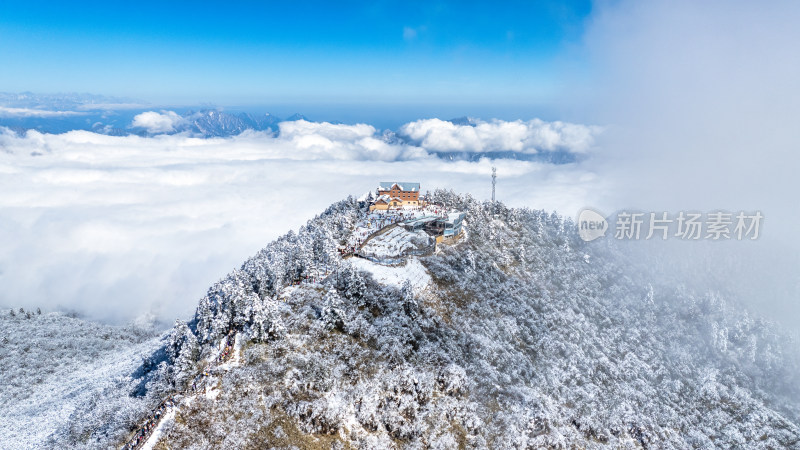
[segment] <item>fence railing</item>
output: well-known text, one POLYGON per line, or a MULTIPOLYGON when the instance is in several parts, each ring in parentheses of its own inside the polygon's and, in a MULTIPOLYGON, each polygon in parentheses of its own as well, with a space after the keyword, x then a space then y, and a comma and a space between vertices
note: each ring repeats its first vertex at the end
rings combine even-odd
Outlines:
POLYGON ((383 265, 392 266, 401 265, 405 263, 406 259, 405 257, 393 258, 381 258, 369 255, 359 254, 361 253, 355 253, 354 256, 371 261, 372 262, 383 265))
POLYGON ((385 233, 389 231, 389 230, 398 226, 398 223, 393 223, 371 233, 365 237, 362 243, 358 248, 363 248, 364 245, 373 238, 385 233))
POLYGON ((406 250, 401 254, 404 256, 419 256, 428 255, 434 253, 436 248, 436 244, 435 240, 430 244, 422 248, 406 250))
POLYGON ((366 254, 357 251, 354 255, 361 258, 366 259, 379 264, 386 265, 399 265, 404 263, 409 256, 422 256, 429 255, 435 252, 436 247, 436 243, 434 240, 432 243, 420 248, 405 250, 398 255, 390 257, 378 257, 374 255, 366 254))

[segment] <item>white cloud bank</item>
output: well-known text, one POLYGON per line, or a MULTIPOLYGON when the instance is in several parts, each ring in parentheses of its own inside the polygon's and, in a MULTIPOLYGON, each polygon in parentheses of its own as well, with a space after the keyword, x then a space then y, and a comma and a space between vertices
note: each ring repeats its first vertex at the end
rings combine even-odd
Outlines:
POLYGON ((600 127, 560 122, 547 122, 537 119, 526 121, 519 120, 515 121, 492 120, 488 121, 474 120, 472 125, 458 124, 434 118, 420 120, 403 125, 398 134, 429 150, 444 152, 456 151, 461 152, 488 152, 511 151, 532 154, 544 151, 566 151, 572 153, 585 153, 593 146, 596 135, 600 133, 600 127))
POLYGON ((372 126, 364 124, 349 125, 309 122, 304 120, 280 122, 278 135, 275 141, 281 144, 281 149, 288 150, 293 157, 310 158, 327 157, 335 159, 362 160, 374 160, 391 161, 424 158, 429 155, 421 148, 406 145, 390 144, 381 139, 377 135, 377 130, 372 126))
POLYGON ((173 111, 163 111, 161 112, 149 111, 138 114, 134 117, 132 123, 132 127, 137 128, 141 128, 152 134, 163 133, 167 133, 175 131, 178 126, 185 121, 182 117, 173 111))
MULTIPOLYGON (((300 121, 281 124, 281 135, 251 132, 231 138, 200 139, 179 135, 113 137, 79 130, 55 136, 31 131, 22 136, 0 130, 0 272, 0 306, 51 309, 74 309, 106 321, 125 321, 151 312, 166 320, 189 316, 209 286, 279 235, 299 226, 333 202, 372 189, 378 180, 418 179, 425 190, 443 186, 486 199, 491 195, 490 160, 445 162, 412 145, 380 141, 371 126, 319 124, 300 121)), ((495 160, 498 171, 498 198, 512 205, 563 211, 570 215, 601 189, 599 179, 579 164, 557 166, 533 162, 495 160)))
MULTIPOLYGON (((424 155, 426 151, 439 152, 513 152, 525 154, 559 151, 571 153, 586 153, 593 147, 596 138, 602 131, 601 127, 555 121, 547 122, 539 119, 508 121, 493 119, 489 121, 470 119, 470 124, 459 124, 435 118, 410 122, 400 127, 396 134, 410 145, 403 147, 390 145, 380 136, 374 127, 366 124, 349 125, 312 122, 304 120, 280 122, 278 137, 303 152, 327 154, 329 150, 335 147, 344 152, 338 159, 344 159, 358 156, 373 160, 390 160, 416 158, 424 155)), ((144 129, 150 134, 167 134, 180 130, 187 120, 172 111, 148 111, 135 116, 130 127, 144 129)))

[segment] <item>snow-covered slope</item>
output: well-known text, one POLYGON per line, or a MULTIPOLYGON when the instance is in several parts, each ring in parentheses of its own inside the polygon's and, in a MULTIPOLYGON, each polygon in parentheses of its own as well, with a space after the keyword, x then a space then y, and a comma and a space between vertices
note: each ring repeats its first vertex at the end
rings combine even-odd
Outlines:
POLYGON ((149 408, 148 396, 130 396, 136 382, 131 375, 141 366, 143 358, 149 357, 161 344, 152 330, 129 326, 124 328, 101 325, 56 313, 41 314, 4 310, 0 315, 0 437, 0 449, 29 448, 104 447, 118 442, 149 408))
POLYGON ((366 259, 358 258, 351 258, 349 262, 356 269, 370 274, 374 280, 381 284, 402 288, 407 282, 411 286, 415 294, 420 294, 428 288, 431 284, 431 277, 424 265, 415 257, 411 257, 402 265, 384 265, 376 263, 366 259))

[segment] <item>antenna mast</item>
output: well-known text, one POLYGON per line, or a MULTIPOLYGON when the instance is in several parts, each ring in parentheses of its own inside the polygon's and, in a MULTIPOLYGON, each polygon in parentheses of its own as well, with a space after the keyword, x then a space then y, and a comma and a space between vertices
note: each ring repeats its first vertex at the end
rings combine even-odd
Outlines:
POLYGON ((496 167, 493 166, 492 169, 492 212, 494 215, 495 203, 495 196, 496 176, 496 167))

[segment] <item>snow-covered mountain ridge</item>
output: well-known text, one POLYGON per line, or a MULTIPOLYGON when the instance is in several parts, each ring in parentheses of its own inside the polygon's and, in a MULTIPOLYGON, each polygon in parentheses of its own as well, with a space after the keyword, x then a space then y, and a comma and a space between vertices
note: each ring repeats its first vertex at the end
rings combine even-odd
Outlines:
MULTIPOLYGON (((570 221, 539 211, 500 208, 498 218, 492 218, 489 206, 466 197, 439 191, 436 200, 467 211, 470 231, 464 241, 421 259, 433 281, 424 295, 379 282, 333 254, 334 245, 343 240, 360 213, 354 202, 340 202, 302 229, 277 240, 208 292, 189 327, 199 345, 216 342, 232 327, 249 337, 239 366, 220 378, 220 394, 212 401, 196 400, 162 436, 163 441, 181 448, 295 446, 490 448, 616 446, 683 448, 690 446, 741 446, 786 447, 798 443, 796 393, 796 362, 787 355, 786 343, 763 322, 736 311, 717 294, 642 282, 645 275, 626 268, 616 248, 580 242, 570 221), (323 282, 302 284, 282 299, 282 287, 322 264, 333 271, 323 282)), ((191 361, 180 362, 192 373, 191 361)))
MULTIPOLYGON (((702 447, 791 448, 799 443, 797 343, 718 293, 657 278, 629 262, 624 250, 609 243, 580 241, 570 220, 540 211, 495 207, 452 192, 436 191, 433 200, 466 212, 467 236, 395 270, 410 281, 401 284, 383 269, 367 270, 336 253, 363 212, 353 198, 335 204, 299 230, 279 238, 209 289, 189 323, 180 322, 162 341, 164 345, 131 374, 120 394, 152 407, 177 392, 189 399, 160 427, 157 446, 173 448, 539 448, 679 448, 702 447), (232 331, 240 344, 233 361, 220 370, 212 362, 232 331), (208 380, 213 395, 192 394, 188 387, 207 369, 215 374, 208 380)), ((102 396, 93 406, 110 412, 103 425, 84 419, 90 412, 72 416, 84 425, 49 439, 67 447, 103 448, 122 444, 143 419, 121 414, 124 405, 102 396)))

